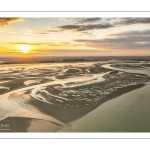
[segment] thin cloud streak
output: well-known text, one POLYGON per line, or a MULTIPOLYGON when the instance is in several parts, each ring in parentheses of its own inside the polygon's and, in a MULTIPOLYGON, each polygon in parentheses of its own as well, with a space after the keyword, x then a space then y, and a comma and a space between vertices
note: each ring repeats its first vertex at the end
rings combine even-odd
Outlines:
POLYGON ((48 34, 58 32, 69 31, 78 32, 82 34, 90 35, 91 33, 88 32, 91 31, 99 29, 105 29, 109 28, 114 27, 112 24, 106 23, 108 24, 97 24, 81 25, 67 25, 61 26, 51 29, 42 29, 44 30, 40 29, 32 31, 33 34, 48 34))
POLYGON ((117 18, 117 20, 121 21, 115 24, 117 25, 121 25, 120 26, 124 25, 128 25, 141 24, 150 24, 150 18, 117 18))
POLYGON ((70 22, 71 20, 71 22, 84 23, 91 23, 98 22, 102 19, 100 18, 61 18, 58 20, 70 22))
POLYGON ((108 36, 150 36, 150 30, 144 30, 140 31, 131 31, 121 32, 113 34, 109 34, 108 36))

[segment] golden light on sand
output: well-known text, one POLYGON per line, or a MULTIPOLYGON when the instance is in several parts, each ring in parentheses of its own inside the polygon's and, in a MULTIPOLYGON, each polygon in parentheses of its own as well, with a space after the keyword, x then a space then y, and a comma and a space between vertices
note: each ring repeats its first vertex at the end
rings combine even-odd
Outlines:
POLYGON ((19 45, 19 50, 24 53, 26 54, 31 50, 31 46, 26 44, 21 44, 23 45, 19 45))

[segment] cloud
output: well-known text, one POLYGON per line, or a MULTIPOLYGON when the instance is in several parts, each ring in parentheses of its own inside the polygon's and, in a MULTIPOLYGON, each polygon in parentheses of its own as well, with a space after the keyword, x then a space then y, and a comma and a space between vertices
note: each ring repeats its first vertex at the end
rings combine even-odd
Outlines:
POLYGON ((71 21, 72 22, 85 23, 90 23, 97 22, 101 20, 101 18, 60 18, 59 20, 63 21, 67 21, 67 22, 71 21))
POLYGON ((110 24, 89 24, 87 25, 66 25, 57 27, 58 30, 62 32, 63 31, 69 31, 78 32, 80 36, 84 35, 93 36, 92 34, 93 30, 104 29, 110 28, 114 26, 110 24))
POLYGON ((59 18, 59 20, 69 22, 75 22, 82 21, 84 19, 82 18, 59 18))
POLYGON ((115 24, 120 26, 124 25, 128 25, 139 24, 150 24, 150 18, 117 18, 118 21, 120 21, 115 24))
POLYGON ((150 36, 150 30, 145 30, 141 31, 129 31, 118 33, 113 34, 109 34, 109 36, 150 36))
POLYGON ((60 20, 64 21, 68 21, 68 22, 70 21, 80 23, 92 23, 101 21, 103 19, 107 21, 107 23, 111 23, 109 22, 113 20, 114 21, 115 21, 114 25, 117 26, 131 25, 136 24, 150 24, 150 18, 141 18, 131 17, 129 18, 60 18, 60 20))
POLYGON ((86 18, 77 22, 82 23, 91 23, 98 22, 102 19, 100 18, 86 18))
POLYGON ((98 29, 105 29, 113 27, 114 26, 108 23, 106 24, 95 24, 81 25, 66 25, 57 27, 57 29, 59 29, 61 31, 69 30, 76 31, 80 31, 78 32, 82 31, 86 31, 98 29))
POLYGON ((48 28, 44 29, 40 29, 34 30, 31 32, 34 34, 48 34, 52 33, 59 32, 59 31, 53 28, 48 28))
POLYGON ((67 21, 71 21, 78 22, 75 24, 70 24, 66 25, 58 26, 54 28, 52 28, 38 29, 31 32, 34 34, 47 34, 60 32, 67 31, 71 31, 80 33, 80 35, 92 35, 91 31, 92 33, 95 30, 100 30, 105 29, 118 27, 123 26, 138 24, 142 24, 150 25, 150 18, 60 18, 60 20, 67 21), (96 22, 101 21, 98 23, 96 22))
MULTIPOLYGON (((7 44, 22 45, 44 45, 48 43, 39 43, 35 42, 37 43, 25 42, 10 42, 8 43, 4 43, 7 44)), ((1 43, 0 42, 0 44, 1 44, 1 43)))
POLYGON ((20 18, 0 18, 0 28, 7 26, 14 22, 22 21, 24 19, 20 18))
POLYGON ((91 31, 99 29, 105 29, 109 28, 114 27, 114 26, 108 23, 106 25, 106 23, 104 24, 96 24, 80 25, 69 25, 59 26, 54 28, 50 28, 33 30, 32 33, 35 34, 47 34, 61 32, 66 31, 70 31, 79 32, 81 36, 82 35, 90 35, 92 34, 88 31, 91 31))
POLYGON ((137 49, 146 50, 150 50, 150 30, 147 30, 143 31, 136 31, 124 32, 110 35, 110 38, 100 39, 95 39, 91 40, 87 39, 80 39, 74 41, 80 43, 81 43, 86 46, 98 49, 108 49, 117 50, 115 49, 122 50, 139 50, 137 49))
POLYGON ((73 45, 71 43, 67 42, 42 42, 44 43, 40 42, 39 43, 37 42, 33 43, 35 42, 30 43, 32 42, 27 43, 29 42, 11 42, 9 43, 0 43, 0 45, 4 44, 8 45, 7 44, 22 45, 29 45, 38 46, 42 45, 53 46, 60 46, 73 45))

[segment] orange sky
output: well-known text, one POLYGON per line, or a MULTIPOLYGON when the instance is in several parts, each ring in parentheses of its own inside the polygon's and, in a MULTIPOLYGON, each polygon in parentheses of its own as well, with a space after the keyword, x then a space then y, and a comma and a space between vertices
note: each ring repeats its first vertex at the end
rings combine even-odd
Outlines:
POLYGON ((150 18, 0 18, 0 55, 5 57, 10 56, 22 56, 26 57, 31 56, 131 56, 150 55, 150 18))

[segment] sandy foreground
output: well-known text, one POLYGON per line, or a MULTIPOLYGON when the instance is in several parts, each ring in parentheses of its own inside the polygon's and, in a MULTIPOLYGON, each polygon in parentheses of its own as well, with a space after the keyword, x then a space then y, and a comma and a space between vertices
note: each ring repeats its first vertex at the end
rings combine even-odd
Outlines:
MULTIPOLYGON (((73 108, 74 109, 74 113, 72 113, 72 107, 71 109, 63 109, 58 110, 58 113, 53 114, 53 118, 60 118, 58 119, 62 121, 67 123, 63 124, 54 122, 40 119, 23 117, 9 117, 1 121, 0 122, 0 132, 85 132, 97 132, 102 131, 103 127, 102 126, 106 127, 104 123, 103 125, 102 123, 105 119, 106 115, 110 116, 110 114, 115 113, 112 111, 116 111, 116 107, 112 107, 111 102, 114 106, 115 104, 119 107, 130 100, 125 100, 124 96, 129 95, 127 94, 135 95, 137 89, 138 90, 142 90, 144 85, 140 84, 142 85, 133 85, 129 87, 123 88, 113 93, 101 101, 101 103, 99 107, 92 105, 91 105, 85 109, 85 107, 83 107, 73 108), (118 106, 117 102, 116 104, 117 99, 120 99, 120 105, 118 106), (3 125, 9 125, 8 129, 3 127, 3 125), (114 97, 119 97, 117 98, 111 99, 114 97), (108 112, 105 110, 109 110, 108 112), (141 88, 139 89, 136 88, 141 88), (136 90, 134 91, 131 90, 136 90), (74 121, 72 122, 69 121, 74 121), (94 126, 97 125, 96 127, 94 126)), ((41 103, 37 103, 36 106, 37 108, 41 109, 41 103)), ((53 111, 52 109, 49 114, 52 114, 51 111, 53 111)), ((111 130, 111 127, 107 128, 111 130)), ((115 116, 113 119, 115 120, 115 116)), ((122 118, 121 115, 120 118, 122 118)), ((106 131, 108 130, 103 130, 106 131)))
POLYGON ((21 117, 8 117, 10 118, 4 119, 4 120, 0 122, 0 132, 55 132, 57 130, 62 127, 62 125, 48 121, 44 120, 36 119, 21 117))
POLYGON ((150 104, 150 98, 149 100, 150 95, 149 91, 150 87, 150 85, 148 85, 141 88, 122 95, 109 101, 108 101, 100 106, 99 107, 83 117, 71 123, 70 124, 71 127, 66 127, 59 129, 58 128, 58 132, 150 132, 150 116, 149 118, 150 110, 149 108, 150 104))

